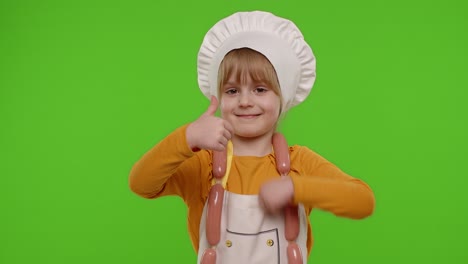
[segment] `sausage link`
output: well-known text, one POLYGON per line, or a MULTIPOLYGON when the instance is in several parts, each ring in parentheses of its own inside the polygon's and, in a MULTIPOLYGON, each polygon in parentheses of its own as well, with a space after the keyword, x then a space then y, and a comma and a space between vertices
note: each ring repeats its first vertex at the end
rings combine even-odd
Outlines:
POLYGON ((205 250, 203 255, 202 257, 201 264, 215 264, 216 262, 216 251, 214 249, 210 248, 209 248, 205 250))
POLYGON ((218 244, 220 240, 220 230, 221 218, 223 202, 224 194, 224 190, 221 184, 216 184, 212 186, 209 194, 209 198, 208 204, 206 224, 206 236, 208 241, 210 245, 214 246, 218 244))
POLYGON ((226 172, 227 156, 227 148, 223 151, 213 151, 213 174, 216 179, 222 179, 226 172))
POLYGON ((286 175, 289 173, 290 169, 290 165, 289 148, 286 141, 285 137, 281 134, 280 133, 276 133, 273 135, 272 142, 275 153, 275 157, 276 161, 277 169, 281 175, 286 175))
MULTIPOLYGON (((296 206, 290 205, 285 208, 285 237, 289 242, 287 249, 288 264, 302 264, 303 262, 301 251, 298 245, 294 242, 297 238, 299 234, 299 226, 298 207, 296 206)), ((278 132, 273 135, 272 141, 274 149, 276 161, 277 169, 281 176, 285 176, 289 174, 290 168, 290 163, 289 148, 286 140, 284 136, 278 132)))
POLYGON ((285 236, 286 240, 291 241, 295 241, 298 236, 299 232, 299 226, 298 207, 296 206, 290 205, 286 207, 284 211, 285 215, 285 236))
POLYGON ((303 262, 301 251, 298 245, 294 242, 290 242, 288 245, 287 250, 288 264, 302 264, 303 262))

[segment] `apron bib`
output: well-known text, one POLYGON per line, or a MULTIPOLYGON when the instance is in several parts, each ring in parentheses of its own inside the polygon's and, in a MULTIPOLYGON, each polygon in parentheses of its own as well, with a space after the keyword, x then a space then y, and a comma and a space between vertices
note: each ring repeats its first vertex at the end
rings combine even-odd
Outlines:
MULTIPOLYGON (((203 257, 207 250, 215 251, 216 260, 209 263, 224 264, 288 264, 288 259, 287 252, 288 242, 285 237, 285 217, 284 213, 272 214, 266 213, 259 203, 258 195, 245 195, 233 193, 224 189, 219 227, 219 243, 215 246, 211 246, 207 238, 206 224, 210 197, 205 204, 200 224, 199 237, 200 237, 197 263, 202 264, 203 257)), ((302 257, 302 263, 307 263, 307 216, 303 205, 299 203, 298 207, 299 233, 295 240, 302 257)), ((227 163, 226 173, 222 179, 217 181, 213 179, 213 185, 217 183, 222 185, 225 189, 231 165, 232 157, 232 146, 230 143, 228 146, 226 165, 227 163)), ((288 149, 282 149, 283 153, 289 153, 288 149)))
MULTIPOLYGON (((224 195, 223 208, 221 216, 221 236, 220 241, 216 247, 217 255, 216 264, 288 264, 287 260, 286 249, 289 242, 285 239, 284 214, 267 214, 258 202, 258 195, 245 195, 237 194, 225 191, 224 195)), ((307 217, 303 206, 299 204, 299 234, 296 242, 302 251, 303 263, 307 263, 307 250, 306 246, 307 240, 307 217)), ((198 263, 200 264, 204 251, 210 246, 206 238, 206 220, 207 208, 206 204, 201 218, 200 231, 200 244, 198 254, 198 263)))

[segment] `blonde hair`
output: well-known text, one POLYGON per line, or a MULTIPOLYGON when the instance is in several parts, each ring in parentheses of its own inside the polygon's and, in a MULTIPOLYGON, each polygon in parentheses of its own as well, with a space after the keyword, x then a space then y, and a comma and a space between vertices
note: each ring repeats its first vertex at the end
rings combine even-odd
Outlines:
POLYGON ((240 49, 235 49, 226 54, 220 65, 218 73, 218 94, 220 99, 224 91, 222 91, 223 85, 234 75, 237 82, 241 83, 245 83, 248 76, 255 82, 265 83, 275 94, 279 96, 281 108, 282 109, 283 100, 277 75, 273 66, 267 58, 262 54, 250 48, 238 48, 240 49))

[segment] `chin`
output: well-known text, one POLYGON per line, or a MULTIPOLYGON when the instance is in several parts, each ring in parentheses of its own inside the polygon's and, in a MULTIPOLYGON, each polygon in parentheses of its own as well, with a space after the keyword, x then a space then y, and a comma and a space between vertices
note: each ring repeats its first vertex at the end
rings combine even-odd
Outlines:
POLYGON ((241 132, 236 133, 237 136, 243 138, 252 138, 250 139, 257 138, 263 136, 264 136, 270 132, 272 131, 239 131, 241 132))

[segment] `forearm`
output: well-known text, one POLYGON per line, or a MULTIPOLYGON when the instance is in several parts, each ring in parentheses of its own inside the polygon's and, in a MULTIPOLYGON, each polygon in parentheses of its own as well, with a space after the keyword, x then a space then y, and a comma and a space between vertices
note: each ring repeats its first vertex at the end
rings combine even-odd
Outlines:
POLYGON ((185 126, 179 128, 169 135, 146 153, 143 156, 140 160, 135 163, 130 173, 129 180, 130 189, 137 194, 146 198, 153 198, 158 196, 158 195, 165 186, 166 182, 174 175, 182 163, 193 155, 193 153, 188 147, 185 141, 185 126))
POLYGON ((375 204, 374 195, 372 191, 367 184, 358 179, 347 177, 345 179, 321 177, 322 176, 292 176, 294 188, 294 199, 295 203, 302 203, 308 206, 328 211, 338 216, 356 219, 361 219, 370 216, 374 209, 375 204))

